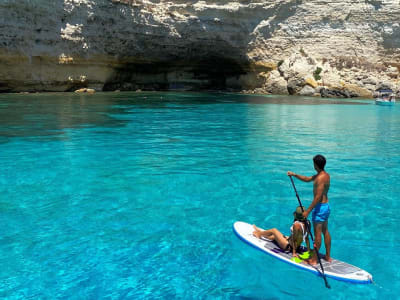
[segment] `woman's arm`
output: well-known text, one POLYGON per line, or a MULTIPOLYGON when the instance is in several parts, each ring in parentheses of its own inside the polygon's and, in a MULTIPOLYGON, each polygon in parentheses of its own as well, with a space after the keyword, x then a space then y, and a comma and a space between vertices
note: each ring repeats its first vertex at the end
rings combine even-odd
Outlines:
POLYGON ((293 235, 292 234, 290 241, 289 241, 291 245, 292 249, 292 256, 294 257, 298 257, 297 253, 296 252, 296 243, 295 243, 293 235))
POLYGON ((307 251, 310 251, 311 250, 310 247, 309 235, 307 233, 306 241, 307 251))

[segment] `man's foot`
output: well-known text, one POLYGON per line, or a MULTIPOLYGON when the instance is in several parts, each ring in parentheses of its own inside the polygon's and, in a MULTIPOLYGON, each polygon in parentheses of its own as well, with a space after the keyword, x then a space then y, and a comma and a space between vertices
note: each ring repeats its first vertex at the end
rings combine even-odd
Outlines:
POLYGON ((307 259, 309 260, 304 260, 306 263, 312 266, 316 266, 318 263, 318 261, 314 259, 307 259))
POLYGON ((332 258, 331 257, 327 257, 327 255, 324 259, 328 262, 331 263, 332 262, 332 258))

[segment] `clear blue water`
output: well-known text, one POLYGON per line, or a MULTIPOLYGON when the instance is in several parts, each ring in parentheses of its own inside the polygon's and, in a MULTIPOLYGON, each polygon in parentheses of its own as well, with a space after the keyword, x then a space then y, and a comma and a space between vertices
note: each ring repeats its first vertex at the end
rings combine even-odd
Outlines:
MULTIPOLYGON (((131 93, 106 93, 93 95, 54 94, 36 95, 0 95, 0 298, 19 299, 194 299, 205 298, 236 299, 244 298, 259 299, 395 299, 400 291, 399 252, 400 107, 373 106, 372 101, 342 101, 302 98, 242 96, 225 94, 131 93), (358 266, 374 274, 375 285, 356 285, 330 280, 331 290, 326 289, 321 278, 278 261, 244 244, 232 233, 232 223, 240 220, 266 227, 276 227, 287 234, 297 201, 286 172, 290 170, 307 175, 313 175, 312 158, 317 152, 327 156, 327 169, 332 178, 330 196, 332 211, 329 225, 332 236, 332 256, 358 266)), ((295 181, 304 206, 311 203, 312 184, 295 181)))

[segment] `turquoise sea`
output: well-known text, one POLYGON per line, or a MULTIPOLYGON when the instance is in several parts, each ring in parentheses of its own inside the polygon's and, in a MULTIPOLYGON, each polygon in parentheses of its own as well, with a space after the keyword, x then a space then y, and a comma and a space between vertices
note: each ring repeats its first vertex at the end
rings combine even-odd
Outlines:
MULTIPOLYGON (((290 97, 193 93, 100 93, 93 95, 59 94, 1 94, 0 100, 0 298, 11 299, 396 299, 400 291, 399 252, 400 194, 400 104, 393 107, 375 106, 371 100, 340 100, 290 97), (288 234, 297 200, 286 172, 290 170, 305 175, 314 175, 312 157, 319 153, 327 157, 326 169, 331 175, 330 201, 332 210, 329 225, 332 237, 332 256, 365 269, 374 276, 374 285, 356 285, 328 279, 332 289, 326 289, 321 278, 281 262, 243 243, 233 233, 232 224, 239 219, 265 228, 275 227, 288 234)), ((295 180, 296 186, 304 205, 309 206, 313 185, 295 180)))

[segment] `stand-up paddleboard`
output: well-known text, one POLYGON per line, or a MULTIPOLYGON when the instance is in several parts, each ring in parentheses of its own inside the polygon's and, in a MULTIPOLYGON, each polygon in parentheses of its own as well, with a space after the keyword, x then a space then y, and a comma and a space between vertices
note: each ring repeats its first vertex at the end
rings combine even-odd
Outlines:
MULTIPOLYGON (((244 222, 234 222, 233 229, 236 235, 242 240, 248 244, 270 255, 296 267, 315 273, 317 275, 322 276, 321 268, 319 264, 312 266, 304 262, 300 259, 293 259, 291 252, 282 250, 276 243, 267 239, 259 239, 253 236, 253 229, 252 225, 244 222)), ((359 268, 341 261, 334 259, 330 263, 324 260, 324 256, 321 254, 321 262, 324 269, 324 273, 326 277, 346 282, 367 284, 372 282, 372 275, 365 271, 359 268)), ((308 250, 303 247, 303 251, 308 250)), ((301 257, 305 256, 300 255, 301 257)))

